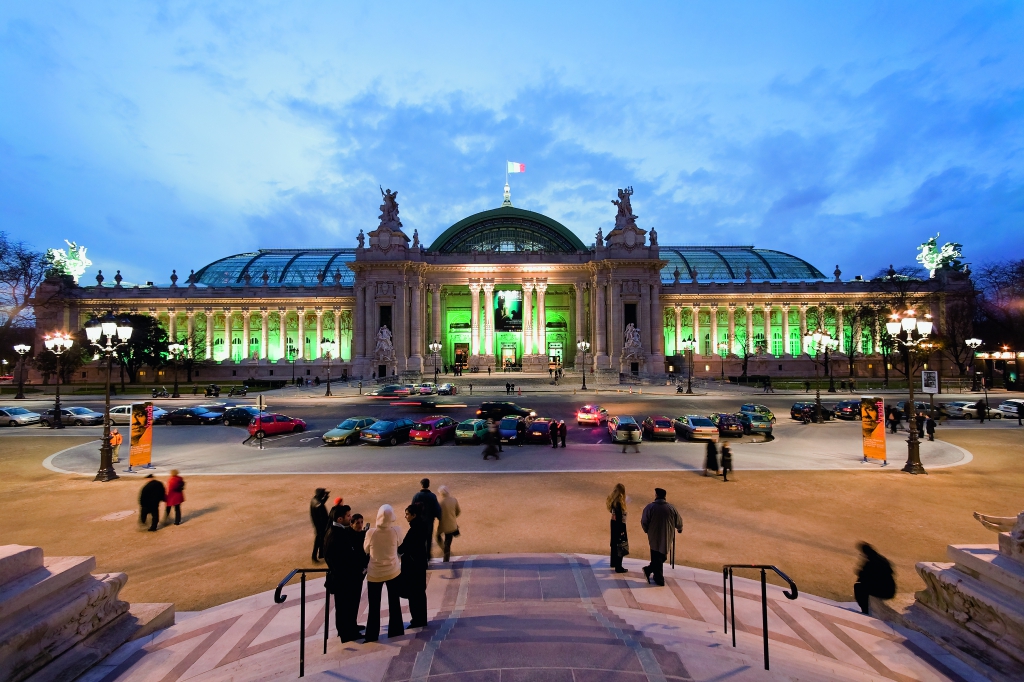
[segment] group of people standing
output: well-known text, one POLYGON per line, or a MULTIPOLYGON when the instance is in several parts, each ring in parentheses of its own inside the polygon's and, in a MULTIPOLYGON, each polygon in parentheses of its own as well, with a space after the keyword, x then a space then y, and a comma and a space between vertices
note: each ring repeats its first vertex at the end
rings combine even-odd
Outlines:
POLYGON ((328 566, 326 587, 335 597, 335 625, 342 643, 362 638, 368 643, 379 639, 381 598, 386 585, 389 605, 388 638, 400 636, 405 632, 400 599, 408 600, 411 619, 408 628, 427 626, 426 582, 436 522, 436 538, 443 551, 443 562, 449 562, 452 540, 460 534, 457 519, 461 512, 458 501, 445 486, 438 487, 441 500, 431 491, 429 479, 421 479, 421 487, 405 510, 404 516, 409 529, 403 535, 397 524, 397 517, 392 506, 384 503, 378 510, 374 527, 366 528, 363 515, 356 513, 339 496, 330 510, 326 508, 330 493, 321 487, 316 490, 310 504, 310 513, 315 532, 313 561, 325 560, 328 566), (364 579, 366 583, 368 606, 366 626, 358 626, 359 607, 364 579))
MULTIPOLYGON (((922 439, 927 435, 929 441, 934 441, 934 436, 937 424, 932 415, 920 412, 915 415, 914 426, 918 433, 918 437, 922 439)), ((887 410, 886 420, 891 434, 895 434, 900 429, 903 415, 902 411, 896 407, 892 407, 887 410)), ((907 429, 909 432, 909 424, 907 429)))
POLYGON ((707 441, 706 457, 704 469, 704 475, 708 477, 708 471, 715 472, 711 475, 722 475, 724 483, 728 481, 728 475, 733 469, 731 446, 727 442, 723 442, 721 449, 721 455, 719 460, 719 451, 715 441, 707 441))
POLYGON ((147 481, 141 490, 139 499, 141 511, 140 518, 140 523, 145 525, 149 517, 151 519, 148 531, 153 532, 158 530, 160 512, 159 507, 162 502, 165 506, 165 524, 169 523, 172 509, 174 513, 174 525, 181 525, 181 505, 184 501, 184 492, 185 483, 177 469, 171 469, 166 486, 151 474, 146 476, 147 481))

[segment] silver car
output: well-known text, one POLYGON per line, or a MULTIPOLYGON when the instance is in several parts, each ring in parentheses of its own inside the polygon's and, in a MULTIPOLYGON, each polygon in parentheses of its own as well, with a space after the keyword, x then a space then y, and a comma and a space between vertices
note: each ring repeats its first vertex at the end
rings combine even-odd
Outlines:
MULTIPOLYGON (((103 415, 99 413, 84 407, 70 407, 68 408, 61 408, 61 424, 66 425, 85 426, 103 424, 103 415)), ((45 426, 49 426, 55 422, 55 411, 51 409, 44 412, 40 417, 41 423, 45 426)))
POLYGON ((675 419, 675 427, 677 435, 683 439, 688 440, 708 440, 716 442, 719 440, 719 429, 709 417, 697 415, 686 415, 675 419))
MULTIPOLYGON (((131 405, 121 405, 110 408, 110 418, 113 425, 129 425, 131 420, 131 405)), ((153 408, 153 417, 154 421, 160 419, 163 415, 167 414, 167 411, 155 406, 153 408)))
POLYGON ((4 407, 0 409, 0 425, 5 425, 11 427, 40 423, 41 415, 21 407, 4 407))
POLYGON ((1009 399, 1000 404, 996 409, 1001 413, 1004 418, 1013 419, 1018 419, 1020 414, 1019 410, 1024 406, 1024 400, 1018 399, 1009 399))
POLYGON ((632 416, 613 416, 608 419, 607 424, 607 429, 613 443, 635 442, 637 443, 642 441, 642 431, 639 425, 632 416), (627 428, 622 428, 627 425, 631 425, 627 428))

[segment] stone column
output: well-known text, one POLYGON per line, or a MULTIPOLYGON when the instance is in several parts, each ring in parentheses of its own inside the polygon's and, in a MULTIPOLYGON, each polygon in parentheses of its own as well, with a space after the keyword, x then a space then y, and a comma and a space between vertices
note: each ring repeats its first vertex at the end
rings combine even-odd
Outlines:
POLYGON ((763 330, 765 341, 766 355, 773 355, 772 351, 773 347, 772 343, 771 326, 771 315, 772 307, 771 303, 765 303, 763 306, 764 321, 763 322, 763 330))
POLYGON ((536 339, 537 353, 547 357, 546 332, 546 316, 545 297, 547 286, 547 281, 539 281, 536 283, 537 295, 537 320, 536 339))
POLYGON ((838 341, 838 346, 836 350, 838 354, 846 354, 847 351, 845 342, 844 323, 844 312, 842 303, 839 303, 836 307, 836 320, 835 327, 836 338, 838 341))
POLYGON ((430 285, 431 295, 432 316, 431 314, 433 336, 432 341, 441 341, 442 327, 441 302, 441 284, 430 285))
POLYGON ((534 355, 533 330, 533 308, 532 304, 534 285, 532 281, 523 279, 522 283, 523 293, 523 355, 534 355))
POLYGON ((653 347, 654 341, 651 335, 651 331, 652 326, 650 318, 651 314, 651 304, 650 287, 645 283, 640 286, 641 292, 641 300, 638 309, 638 315, 637 328, 640 334, 642 345, 650 356, 654 353, 653 347))
POLYGON ((727 356, 736 355, 735 313, 735 309, 736 307, 734 303, 728 303, 728 347, 727 356))
POLYGON ((269 347, 269 332, 268 327, 269 311, 265 306, 260 309, 261 321, 261 338, 259 356, 260 359, 264 360, 268 359, 269 347))
POLYGON ((650 315, 650 327, 652 339, 651 347, 654 358, 654 362, 659 363, 658 371, 659 375, 663 370, 664 346, 664 313, 660 298, 660 284, 655 283, 650 286, 651 292, 650 315))
POLYGON ((194 353, 196 349, 192 347, 194 339, 193 338, 195 329, 194 322, 195 311, 191 308, 186 308, 186 321, 187 337, 186 344, 188 347, 189 352, 194 353))
POLYGON ((585 286, 583 282, 576 281, 574 285, 576 300, 576 332, 575 336, 577 340, 585 339, 587 332, 584 311, 584 306, 585 286))
POLYGON ((354 349, 353 354, 354 358, 361 358, 366 356, 366 331, 368 324, 366 319, 365 302, 365 291, 362 285, 355 286, 355 308, 353 312, 353 319, 354 349))
POLYGON ((287 362, 287 311, 285 307, 278 307, 279 327, 279 361, 283 362, 287 362))
POLYGON ((790 304, 785 302, 782 306, 782 326, 783 348, 783 353, 784 357, 792 357, 792 350, 790 346, 789 335, 789 318, 790 304))
POLYGON ((692 326, 691 324, 693 338, 698 344, 697 349, 693 351, 695 356, 700 354, 700 326, 699 317, 700 305, 692 305, 691 311, 692 317, 692 326))
POLYGON ((746 345, 746 352, 749 354, 753 353, 754 349, 753 326, 753 319, 752 315, 753 311, 753 304, 748 303, 745 305, 746 319, 746 326, 745 324, 747 338, 746 345))
POLYGON ((853 321, 850 348, 849 346, 848 354, 852 356, 861 351, 862 323, 861 316, 855 314, 853 321))
POLYGON ((410 370, 423 372, 423 323, 422 284, 417 280, 412 284, 411 291, 411 347, 410 370))
POLYGON ((296 341, 297 349, 296 359, 300 360, 305 358, 305 311, 304 307, 297 307, 298 324, 297 337, 296 341))
POLYGON ((392 313, 392 320, 395 327, 392 331, 398 372, 405 371, 408 367, 409 346, 408 341, 408 329, 407 322, 409 313, 406 300, 407 286, 404 282, 398 282, 395 288, 395 301, 392 313))
POLYGON ((487 281, 482 284, 484 295, 484 318, 485 322, 484 337, 484 351, 481 355, 492 356, 495 354, 494 343, 494 305, 493 301, 494 281, 487 281))
POLYGON ((341 336, 341 318, 342 312, 340 307, 334 307, 333 312, 334 332, 332 340, 336 346, 335 351, 332 357, 339 359, 342 357, 341 348, 342 339, 341 336))
POLYGON ((470 353, 471 357, 475 357, 479 355, 480 342, 480 300, 479 295, 480 289, 480 285, 479 281, 470 280, 469 286, 471 297, 471 336, 470 353))
POLYGON ((713 356, 720 354, 717 347, 718 329, 718 322, 717 318, 718 304, 713 302, 710 306, 710 355, 713 356))
POLYGON ((223 309, 225 317, 225 346, 227 350, 227 356, 225 359, 229 361, 233 361, 232 345, 234 326, 233 312, 231 308, 226 307, 223 309))
POLYGON ((177 328, 176 309, 172 308, 168 308, 167 310, 169 318, 168 321, 168 338, 169 342, 173 343, 177 342, 177 328))
POLYGON ((878 308, 872 308, 872 354, 881 354, 881 330, 882 326, 879 317, 879 312, 878 308))
POLYGON ((608 333, 608 325, 606 295, 605 287, 599 278, 595 278, 593 315, 595 315, 595 339, 596 347, 594 359, 595 367, 600 368, 608 367, 607 337, 608 333))
POLYGON ((608 344, 608 353, 610 360, 610 364, 613 369, 618 367, 623 343, 623 333, 621 297, 621 283, 615 281, 609 274, 608 283, 608 303, 609 307, 607 316, 608 344))
POLYGON ((675 332, 674 351, 674 355, 677 355, 681 354, 681 342, 682 328, 681 307, 678 303, 674 305, 675 321, 675 332))
POLYGON ((214 317, 212 308, 206 308, 204 312, 206 323, 206 331, 205 335, 206 347, 206 359, 211 360, 213 359, 213 335, 214 317))
POLYGON ((250 349, 250 337, 251 331, 250 312, 248 307, 242 307, 243 334, 241 354, 241 358, 243 361, 249 359, 250 349))
POLYGON ((377 370, 374 364, 374 358, 376 347, 376 338, 378 331, 379 333, 375 287, 367 285, 365 289, 365 305, 363 333, 365 337, 365 354, 370 360, 369 367, 373 373, 377 370))
POLYGON ((800 303, 799 306, 800 348, 800 356, 806 352, 806 343, 804 338, 807 334, 807 315, 808 303, 800 303))
POLYGON ((320 359, 321 355, 320 345, 323 339, 323 310, 321 306, 315 306, 316 324, 316 337, 314 341, 314 346, 311 355, 311 359, 315 360, 320 359))

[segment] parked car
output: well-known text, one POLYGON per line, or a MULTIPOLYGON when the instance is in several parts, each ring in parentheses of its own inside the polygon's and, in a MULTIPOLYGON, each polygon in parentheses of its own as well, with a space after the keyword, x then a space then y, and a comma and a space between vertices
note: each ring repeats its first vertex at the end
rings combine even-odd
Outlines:
POLYGON ((454 384, 450 383, 443 383, 437 386, 437 391, 438 395, 455 395, 457 392, 457 388, 454 384))
POLYGON ((676 419, 674 423, 677 435, 684 440, 710 440, 716 442, 719 440, 719 428, 707 417, 696 415, 685 415, 676 419))
POLYGON ((709 418, 719 430, 720 436, 731 436, 742 437, 744 433, 742 422, 734 414, 728 413, 712 413, 709 418))
POLYGON ((470 443, 475 444, 481 443, 485 437, 487 432, 486 420, 480 419, 467 419, 458 424, 455 433, 455 438, 456 444, 470 443))
POLYGON ((417 393, 421 395, 428 395, 437 394, 437 386, 432 382, 426 382, 415 385, 417 393))
POLYGON ((22 407, 4 407, 0 409, 0 423, 9 427, 26 425, 39 423, 41 418, 41 414, 30 411, 22 407))
POLYGON ((260 414, 259 408, 252 406, 236 406, 227 409, 223 412, 222 419, 222 423, 226 426, 246 426, 251 422, 252 418, 260 414))
POLYGON ((856 420, 861 418, 861 400, 844 400, 836 404, 833 410, 836 418, 847 420, 856 420))
MULTIPOLYGON (((916 411, 919 413, 929 414, 931 410, 931 403, 924 401, 915 401, 914 403, 916 411)), ((906 415, 906 400, 897 401, 896 405, 905 419, 906 415)))
POLYGON ((643 431, 643 437, 653 440, 661 438, 675 441, 675 430, 671 418, 661 415, 657 416, 649 416, 642 422, 641 427, 643 431))
POLYGON ((378 421, 370 426, 363 429, 360 435, 360 440, 367 443, 381 445, 386 444, 395 445, 400 442, 408 441, 414 421, 404 418, 397 419, 378 421))
POLYGON ((768 419, 773 425, 777 421, 776 417, 772 411, 766 406, 758 404, 742 404, 740 410, 742 412, 747 412, 760 414, 768 419))
MULTIPOLYGON (((79 426, 88 425, 99 425, 103 423, 103 414, 94 411, 84 407, 69 407, 67 408, 61 408, 61 420, 62 424, 79 426)), ((55 422, 55 410, 50 409, 43 412, 40 416, 40 423, 45 426, 49 426, 55 422)))
POLYGON ((526 436, 527 442, 536 443, 543 443, 550 444, 550 423, 557 420, 547 417, 537 417, 529 422, 527 429, 526 436))
POLYGON ((607 423, 609 415, 606 409, 598 405, 583 405, 577 412, 576 416, 578 425, 593 424, 598 426, 603 423, 607 423))
MULTIPOLYGON (((956 401, 946 404, 950 418, 974 419, 978 418, 977 401, 956 401)), ((986 412, 987 417, 993 419, 1003 417, 1003 413, 997 409, 989 409, 986 412)))
POLYGON ((637 443, 636 436, 630 435, 634 431, 640 431, 642 441, 642 432, 639 425, 632 416, 611 416, 607 422, 607 430, 612 442, 617 443, 632 441, 637 443), (622 428, 626 425, 631 425, 637 428, 622 428))
POLYGON ((379 421, 375 418, 366 416, 358 416, 346 419, 334 428, 327 431, 321 437, 323 442, 328 445, 353 445, 359 443, 362 430, 379 421))
POLYGON ((303 419, 289 417, 284 414, 271 414, 256 415, 250 422, 248 428, 250 435, 260 438, 267 436, 305 431, 306 423, 303 419))
MULTIPOLYGON (((129 425, 131 421, 131 405, 121 405, 110 408, 110 418, 113 425, 129 425)), ((169 413, 161 407, 153 406, 153 415, 154 423, 161 423, 162 418, 169 413)))
POLYGON ((387 397, 406 396, 410 394, 410 390, 407 386, 394 384, 389 384, 369 392, 367 395, 383 397, 387 397))
MULTIPOLYGON (((200 407, 184 407, 169 412, 161 417, 159 423, 175 425, 186 425, 215 424, 220 422, 223 416, 223 412, 219 412, 209 411, 200 407)), ((153 423, 157 423, 156 417, 153 423)))
POLYGON ((525 423, 525 418, 516 416, 510 416, 501 419, 498 425, 498 431, 502 443, 519 444, 519 439, 518 429, 520 423, 525 423))
MULTIPOLYGON (((796 402, 791 408, 791 418, 800 421, 814 421, 817 417, 817 408, 815 402, 796 402)), ((826 405, 822 403, 821 410, 822 420, 825 421, 831 420, 834 416, 834 412, 826 405)))
POLYGON ((745 435, 760 434, 770 438, 773 436, 773 427, 772 422, 762 415, 748 412, 741 412, 736 415, 743 426, 743 431, 745 435))
POLYGON ((1001 413, 1004 418, 1013 419, 1019 418, 1019 414, 1018 410, 1024 405, 1024 400, 1018 399, 1010 399, 1001 403, 996 409, 1001 413))
POLYGON ((535 412, 527 408, 523 408, 512 402, 506 401, 490 401, 488 402, 483 402, 480 407, 476 412, 477 416, 484 419, 488 418, 496 420, 501 419, 506 416, 515 416, 527 418, 531 418, 536 416, 535 412))
POLYGON ((452 418, 442 415, 435 415, 420 420, 415 423, 410 432, 410 441, 418 444, 439 445, 445 441, 454 438, 457 423, 452 418))

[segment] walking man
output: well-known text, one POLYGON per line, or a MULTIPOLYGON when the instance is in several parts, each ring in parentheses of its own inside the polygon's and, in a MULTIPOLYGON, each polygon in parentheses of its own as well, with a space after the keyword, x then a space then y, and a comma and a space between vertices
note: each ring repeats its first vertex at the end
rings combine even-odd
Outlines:
POLYGON ((314 563, 318 563, 323 557, 323 544, 324 536, 328 529, 329 525, 329 519, 328 510, 326 504, 329 498, 329 491, 323 488, 317 488, 310 502, 310 514, 311 520, 315 533, 314 544, 311 557, 314 563))
POLYGON ((161 502, 165 501, 166 497, 164 484, 150 474, 146 476, 148 481, 143 487, 140 494, 140 504, 141 510, 140 523, 145 524, 148 516, 152 517, 151 524, 148 530, 154 532, 158 530, 159 512, 159 506, 161 502))
POLYGON ((976 405, 979 419, 979 423, 984 423, 986 416, 986 405, 983 400, 979 400, 976 405))
POLYGON ((890 562, 880 554, 868 543, 860 543, 859 548, 863 557, 863 561, 857 573, 857 581, 854 585, 855 598, 864 615, 869 615, 869 598, 873 596, 882 599, 890 599, 895 596, 896 588, 893 572, 890 562))
POLYGON ((934 441, 934 436, 936 428, 936 423, 932 416, 929 415, 925 424, 925 428, 929 441, 934 441))
POLYGON ((723 443, 721 450, 721 463, 723 479, 723 483, 728 481, 727 475, 732 470, 732 455, 731 448, 728 443, 723 443))
POLYGON ((416 515, 418 522, 424 526, 426 555, 429 560, 432 550, 432 538, 434 531, 434 521, 441 518, 441 508, 436 496, 430 489, 430 481, 427 477, 420 481, 421 485, 421 490, 415 494, 412 500, 413 505, 419 505, 419 510, 416 515))
POLYGON ((549 435, 552 446, 552 448, 557 448, 558 444, 559 427, 556 420, 552 419, 549 423, 549 435))
POLYGON ((564 420, 560 420, 558 427, 558 432, 561 443, 561 448, 565 448, 566 444, 567 428, 564 420))
POLYGON ((664 586, 663 565, 668 557, 670 544, 674 549, 674 537, 671 533, 681 533, 683 528, 683 521, 675 507, 666 501, 666 490, 656 487, 654 501, 646 506, 642 513, 641 524, 643 531, 647 534, 650 548, 651 561, 648 566, 642 568, 648 583, 653 575, 656 585, 664 586))

